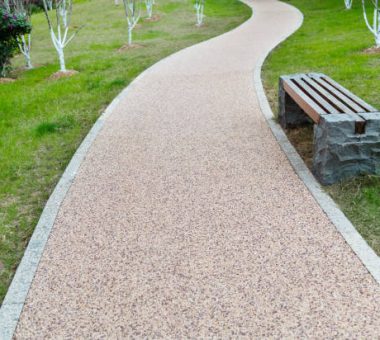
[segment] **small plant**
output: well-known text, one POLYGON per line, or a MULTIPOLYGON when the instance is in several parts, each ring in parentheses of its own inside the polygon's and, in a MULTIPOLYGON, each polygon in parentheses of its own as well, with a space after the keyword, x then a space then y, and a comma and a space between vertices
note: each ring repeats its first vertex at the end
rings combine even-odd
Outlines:
POLYGON ((362 0, 363 11, 364 17, 365 22, 368 28, 375 38, 376 47, 380 48, 380 7, 379 0, 371 0, 372 3, 374 8, 373 11, 373 19, 372 26, 370 23, 367 14, 366 5, 365 0, 362 0))
POLYGON ((131 46, 132 44, 132 32, 138 22, 140 18, 141 12, 141 0, 123 0, 125 10, 125 14, 127 19, 128 25, 128 45, 131 46))
POLYGON ((55 0, 55 20, 53 21, 50 17, 50 8, 47 0, 43 0, 44 9, 45 15, 47 20, 51 38, 58 55, 60 66, 60 72, 67 72, 64 53, 64 49, 73 39, 80 29, 79 29, 70 36, 70 38, 68 34, 72 11, 72 0, 55 0))
POLYGON ((350 9, 352 8, 353 0, 344 0, 345 5, 346 9, 350 9))
POLYGON ((11 59, 17 49, 17 39, 21 36, 25 34, 29 34, 31 31, 31 26, 24 14, 18 14, 10 12, 9 4, 7 1, 6 6, 0 8, 0 77, 5 77, 9 68, 11 59))

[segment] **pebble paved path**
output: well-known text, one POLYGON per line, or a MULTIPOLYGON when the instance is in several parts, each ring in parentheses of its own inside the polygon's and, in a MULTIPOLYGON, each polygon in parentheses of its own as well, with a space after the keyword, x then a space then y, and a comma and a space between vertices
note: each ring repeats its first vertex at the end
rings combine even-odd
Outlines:
POLYGON ((160 338, 245 336, 249 337, 380 338, 380 289, 329 221, 292 169, 271 133, 259 108, 252 80, 253 69, 259 57, 278 42, 280 36, 295 29, 299 13, 285 4, 272 0, 255 0, 248 3, 254 7, 254 17, 233 32, 181 52, 158 64, 132 85, 130 91, 109 117, 90 150, 61 208, 15 333, 17 338, 123 338, 127 336, 160 338))

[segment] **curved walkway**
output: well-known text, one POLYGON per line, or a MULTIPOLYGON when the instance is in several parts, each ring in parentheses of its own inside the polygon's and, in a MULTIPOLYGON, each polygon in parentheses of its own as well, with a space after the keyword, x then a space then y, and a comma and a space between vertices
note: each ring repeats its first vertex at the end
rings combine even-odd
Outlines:
POLYGON ((223 36, 182 51, 156 65, 135 82, 111 114, 90 149, 60 210, 28 297, 16 331, 16 338, 121 338, 127 336, 159 338, 252 336, 259 337, 359 337, 376 338, 380 336, 380 289, 323 212, 294 172, 273 136, 259 108, 252 80, 252 72, 259 57, 277 43, 280 36, 295 29, 300 16, 293 8, 273 0, 254 0, 255 16, 239 28, 223 36))

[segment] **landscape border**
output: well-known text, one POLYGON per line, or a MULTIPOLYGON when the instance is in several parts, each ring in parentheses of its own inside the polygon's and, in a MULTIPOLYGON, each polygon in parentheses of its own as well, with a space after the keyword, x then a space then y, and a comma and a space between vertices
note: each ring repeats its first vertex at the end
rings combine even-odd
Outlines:
POLYGON ((287 137, 284 131, 276 121, 265 92, 261 76, 264 63, 270 53, 284 41, 298 30, 302 26, 304 19, 302 12, 292 5, 286 4, 288 6, 296 9, 300 16, 298 26, 292 33, 284 35, 281 41, 259 59, 256 65, 253 76, 253 80, 259 103, 262 112, 272 132, 296 173, 301 180, 305 185, 324 212, 365 267, 372 276, 376 282, 380 285, 380 258, 358 232, 351 222, 328 194, 322 188, 287 137))

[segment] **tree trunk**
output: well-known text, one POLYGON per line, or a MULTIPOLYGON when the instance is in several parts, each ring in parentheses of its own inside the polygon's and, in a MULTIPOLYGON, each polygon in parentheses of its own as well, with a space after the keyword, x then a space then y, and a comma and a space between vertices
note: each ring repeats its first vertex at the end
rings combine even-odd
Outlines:
POLYGON ((29 54, 25 56, 26 64, 26 68, 29 69, 33 69, 33 66, 31 62, 31 58, 29 54))
POLYGON ((58 50, 58 53, 60 65, 60 71, 64 72, 68 71, 66 69, 65 63, 64 54, 63 48, 62 48, 58 50))
POLYGON ((132 29, 133 31, 132 27, 129 27, 128 30, 128 45, 131 46, 132 44, 132 29))

